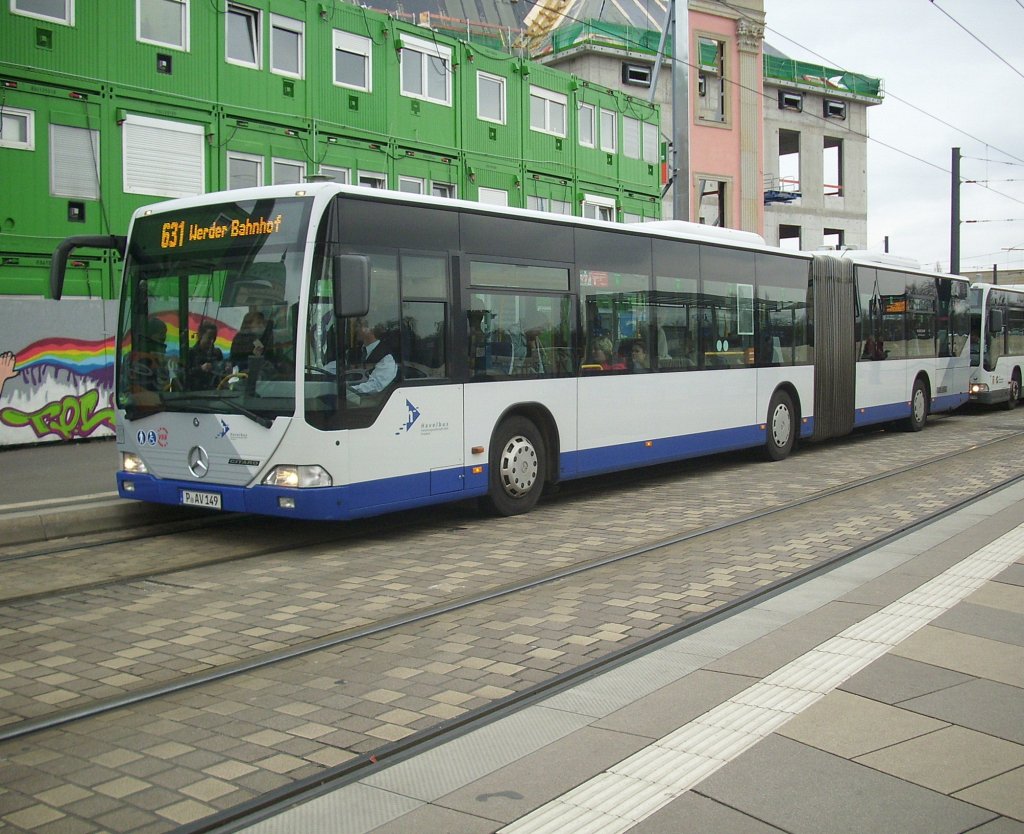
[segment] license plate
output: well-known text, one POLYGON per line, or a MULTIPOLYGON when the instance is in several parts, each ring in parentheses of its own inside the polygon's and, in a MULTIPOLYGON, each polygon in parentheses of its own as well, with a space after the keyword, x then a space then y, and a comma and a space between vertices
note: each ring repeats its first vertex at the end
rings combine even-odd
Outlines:
POLYGON ((217 509, 222 509, 221 495, 217 493, 189 490, 182 490, 181 494, 183 505, 217 509))

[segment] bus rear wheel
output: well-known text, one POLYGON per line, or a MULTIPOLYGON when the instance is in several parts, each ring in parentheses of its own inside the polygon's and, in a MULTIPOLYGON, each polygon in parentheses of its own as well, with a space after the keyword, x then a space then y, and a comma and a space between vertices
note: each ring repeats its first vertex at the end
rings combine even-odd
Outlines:
POLYGON ((780 390, 775 392, 769 404, 766 431, 765 455, 769 460, 778 461, 785 459, 790 453, 795 445, 797 425, 796 413, 792 398, 787 392, 780 390))
POLYGON ((497 515, 510 516, 528 512, 538 501, 543 489, 546 466, 546 452, 541 434, 533 422, 523 417, 511 417, 500 424, 493 437, 489 458, 489 490, 484 502, 486 508, 497 515))

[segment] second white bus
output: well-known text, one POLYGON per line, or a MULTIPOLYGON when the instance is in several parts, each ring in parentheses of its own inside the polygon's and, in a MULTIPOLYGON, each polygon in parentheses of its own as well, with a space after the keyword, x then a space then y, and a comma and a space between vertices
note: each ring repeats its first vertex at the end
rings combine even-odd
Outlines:
POLYGON ((1011 285, 1002 286, 975 282, 970 289, 971 315, 971 374, 969 396, 972 402, 987 404, 1000 404, 1009 409, 1016 408, 1021 396, 1022 368, 1024 368, 1024 287, 1011 285))

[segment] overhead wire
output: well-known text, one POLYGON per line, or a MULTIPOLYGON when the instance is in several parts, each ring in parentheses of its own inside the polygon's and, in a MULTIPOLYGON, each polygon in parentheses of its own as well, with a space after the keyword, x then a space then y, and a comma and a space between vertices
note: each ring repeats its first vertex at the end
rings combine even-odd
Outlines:
MULTIPOLYGON (((841 125, 846 132, 883 147, 935 169, 946 175, 953 174, 950 170, 927 159, 860 131, 841 125)), ((928 117, 1024 165, 1024 160, 981 139, 929 112, 887 91, 887 95, 928 117)), ((817 57, 831 66, 837 65, 833 62, 782 33, 766 25, 758 18, 725 0, 717 0, 723 5, 731 9, 741 17, 760 25, 789 42, 817 57)), ((999 191, 979 181, 965 181, 984 188, 999 196, 1023 204, 1023 200, 999 191)), ((758 94, 767 101, 772 98, 762 90, 755 90, 731 79, 722 79, 737 88, 758 94)), ((683 62, 673 56, 669 59, 672 64, 683 63, 691 69, 700 69, 697 65, 687 62, 683 62)), ((580 23, 585 21, 572 15, 562 12, 562 17, 580 23)), ((828 121, 822 116, 809 114, 822 121, 828 121)), ((835 67, 847 72, 843 67, 835 67)), ((834 123, 829 121, 830 125, 837 127, 834 123)), ((1011 161, 1004 164, 1016 164, 1011 161)), ((1016 0, 1020 5, 1023 0, 1016 0)))
POLYGON ((937 9, 944 15, 1009 68, 1024 80, 1024 74, 1018 69, 1011 64, 983 40, 976 35, 945 10, 937 4, 936 0, 929 0, 932 6, 937 9))
MULTIPOLYGON (((896 94, 890 90, 886 90, 886 97, 895 99, 907 107, 975 141, 1005 156, 1024 164, 1024 159, 1008 152, 995 147, 995 145, 969 132, 963 128, 946 121, 896 94)), ((765 25, 765 30, 787 41, 823 61, 829 66, 841 70, 845 73, 850 71, 820 53, 772 27, 765 25)), ((722 5, 727 6, 736 13, 760 25, 758 18, 738 6, 734 5, 726 0, 718 0, 722 5)))

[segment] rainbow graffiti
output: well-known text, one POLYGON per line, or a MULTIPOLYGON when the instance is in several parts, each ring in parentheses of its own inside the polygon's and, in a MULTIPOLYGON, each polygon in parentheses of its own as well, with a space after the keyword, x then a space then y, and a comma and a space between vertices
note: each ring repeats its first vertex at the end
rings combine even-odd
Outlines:
POLYGON ((21 373, 28 369, 52 366, 83 376, 112 378, 112 369, 114 345, 114 337, 96 341, 55 337, 37 341, 26 347, 16 354, 16 366, 21 373))

